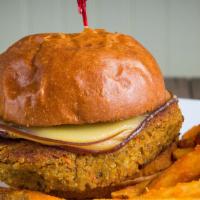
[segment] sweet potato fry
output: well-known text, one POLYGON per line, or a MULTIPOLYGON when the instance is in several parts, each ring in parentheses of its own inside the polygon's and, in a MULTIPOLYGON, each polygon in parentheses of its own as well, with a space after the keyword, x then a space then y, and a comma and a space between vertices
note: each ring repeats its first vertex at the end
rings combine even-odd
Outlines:
MULTIPOLYGON (((200 125, 198 125, 189 130, 178 143, 178 148, 174 148, 172 152, 172 156, 177 161, 167 169, 159 176, 151 181, 146 181, 126 188, 112 193, 112 197, 115 199, 132 199, 136 200, 151 199, 162 199, 164 198, 177 200, 180 199, 195 199, 200 197, 200 181, 193 181, 200 178, 200 143, 200 125)), ((163 161, 170 160, 170 156, 167 160, 165 156, 163 161)), ((156 167, 158 163, 154 162, 156 167)), ((149 167, 148 170, 149 173, 149 167)))
POLYGON ((194 180, 200 177, 200 146, 198 145, 193 151, 187 154, 181 158, 179 159, 157 178, 154 180, 152 182, 149 187, 151 189, 158 189, 164 187, 168 187, 173 186, 180 182, 186 182, 194 180))
POLYGON ((144 181, 135 185, 127 187, 118 191, 112 192, 112 198, 117 199, 130 199, 135 197, 141 194, 145 191, 145 189, 151 181, 152 180, 146 180, 148 181, 144 181))
POLYGON ((139 177, 144 177, 144 180, 140 183, 134 184, 136 185, 129 186, 123 189, 113 192, 112 195, 113 198, 117 198, 121 199, 128 198, 132 198, 140 194, 145 191, 145 187, 154 179, 160 175, 160 173, 171 165, 173 164, 173 162, 171 158, 172 156, 173 151, 177 148, 176 144, 174 143, 164 151, 155 159, 144 167, 139 173, 139 177), (145 181, 145 177, 149 177, 149 179, 146 179, 145 181))
POLYGON ((172 155, 175 150, 177 147, 178 146, 174 143, 159 155, 152 161, 148 164, 140 171, 139 176, 147 176, 153 174, 155 174, 155 172, 159 172, 164 170, 169 167, 169 166, 173 164, 174 160, 172 160, 172 155))
POLYGON ((178 199, 199 199, 200 195, 200 181, 191 181, 193 182, 183 183, 178 183, 176 186, 164 188, 156 189, 149 190, 148 192, 135 199, 159 199, 167 198, 178 199))
POLYGON ((199 132, 196 137, 195 140, 195 144, 198 145, 196 144, 200 145, 200 132, 199 132))
POLYGON ((24 190, 20 190, 8 188, 1 188, 0 186, 0 200, 65 200, 60 198, 52 196, 36 191, 24 190))
POLYGON ((193 148, 178 148, 174 150, 172 154, 174 160, 178 160, 179 159, 188 153, 194 150, 193 148))
POLYGON ((185 139, 180 139, 182 140, 178 141, 178 145, 176 145, 180 148, 194 148, 196 145, 195 138, 189 138, 185 139))
POLYGON ((183 135, 183 139, 195 138, 198 133, 200 133, 200 124, 195 126, 194 126, 190 129, 183 135))
POLYGON ((198 125, 193 127, 185 133, 182 138, 178 143, 178 147, 183 148, 190 148, 194 147, 198 144, 200 144, 200 125, 198 125))

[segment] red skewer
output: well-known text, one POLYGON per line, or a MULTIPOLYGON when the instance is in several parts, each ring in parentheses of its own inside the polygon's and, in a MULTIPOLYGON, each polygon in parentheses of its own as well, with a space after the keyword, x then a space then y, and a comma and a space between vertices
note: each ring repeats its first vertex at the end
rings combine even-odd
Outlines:
POLYGON ((88 0, 77 0, 79 13, 81 14, 83 19, 83 23, 84 27, 88 27, 87 13, 86 8, 86 1, 88 0))

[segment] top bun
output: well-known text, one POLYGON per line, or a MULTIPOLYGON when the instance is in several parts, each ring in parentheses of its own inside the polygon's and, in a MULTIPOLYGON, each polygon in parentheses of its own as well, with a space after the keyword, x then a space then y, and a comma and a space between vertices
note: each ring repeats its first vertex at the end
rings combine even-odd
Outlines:
POLYGON ((4 120, 27 126, 46 126, 66 124, 78 124, 117 121, 142 114, 153 110, 164 103, 169 98, 169 94, 165 89, 163 78, 157 63, 150 53, 139 43, 133 37, 117 33, 110 33, 103 30, 95 30, 87 29, 80 33, 76 34, 54 33, 30 35, 18 41, 5 52, 0 55, 0 117, 4 120))

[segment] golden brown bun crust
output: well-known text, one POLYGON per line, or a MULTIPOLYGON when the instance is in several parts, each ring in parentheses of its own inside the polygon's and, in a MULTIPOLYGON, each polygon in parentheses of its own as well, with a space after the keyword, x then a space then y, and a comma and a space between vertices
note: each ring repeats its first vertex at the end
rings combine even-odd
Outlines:
POLYGON ((121 120, 153 110, 165 102, 168 98, 168 94, 165 89, 163 78, 159 68, 155 60, 152 56, 144 47, 131 37, 126 35, 106 32, 102 30, 94 30, 88 29, 78 34, 40 34, 28 36, 20 40, 8 49, 7 51, 0 55, 0 116, 5 120, 28 126, 45 126, 65 124, 74 124, 91 123, 121 120))

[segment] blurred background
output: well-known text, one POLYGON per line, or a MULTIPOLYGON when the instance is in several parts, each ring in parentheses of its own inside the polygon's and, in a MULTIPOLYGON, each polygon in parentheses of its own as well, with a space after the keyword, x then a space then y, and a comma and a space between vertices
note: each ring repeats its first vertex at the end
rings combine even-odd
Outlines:
MULTIPOLYGON (((181 97, 192 98, 200 98, 200 0, 88 0, 87 5, 89 25, 93 28, 103 28, 113 32, 121 32, 132 35, 143 44, 146 48, 150 50, 158 62, 166 79, 166 83, 168 88, 173 91, 181 97)), ((78 32, 83 29, 81 16, 78 13, 76 0, 0 0, 0 53, 6 50, 7 47, 17 40, 26 35, 41 32, 78 32)))

